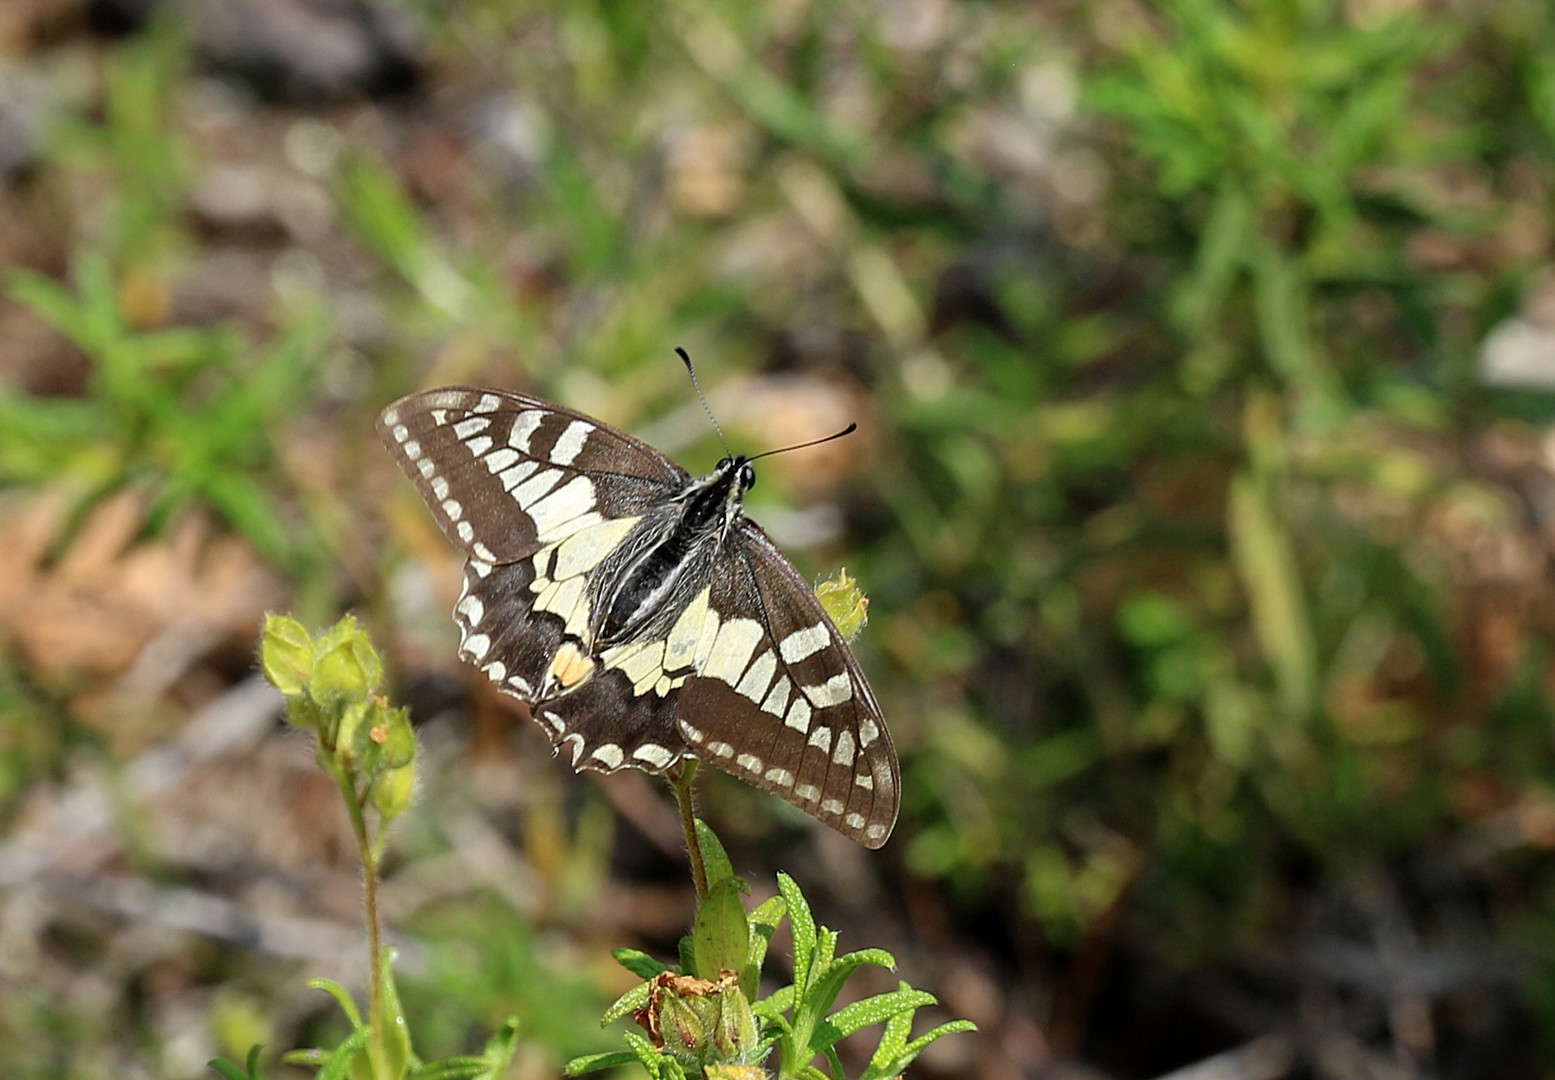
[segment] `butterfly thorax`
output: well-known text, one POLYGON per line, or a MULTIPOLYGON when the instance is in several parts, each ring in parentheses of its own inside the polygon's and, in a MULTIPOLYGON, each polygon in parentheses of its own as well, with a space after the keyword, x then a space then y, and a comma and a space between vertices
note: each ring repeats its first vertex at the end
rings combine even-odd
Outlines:
POLYGON ((745 457, 725 458, 714 471, 689 484, 658 521, 645 521, 635 544, 623 544, 623 549, 636 552, 622 568, 602 608, 604 614, 595 636, 596 649, 631 641, 681 612, 703 583, 731 526, 743 515, 743 496, 754 482, 754 472, 745 457))

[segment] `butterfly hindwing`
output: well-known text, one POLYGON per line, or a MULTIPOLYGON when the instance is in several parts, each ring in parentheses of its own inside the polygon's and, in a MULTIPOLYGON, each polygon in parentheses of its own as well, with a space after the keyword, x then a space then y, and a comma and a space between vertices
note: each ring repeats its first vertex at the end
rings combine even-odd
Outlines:
POLYGON ((696 676, 687 681, 679 695, 678 721, 685 740, 697 755, 790 803, 870 848, 879 847, 889 835, 898 813, 900 780, 897 759, 879 707, 853 656, 807 584, 760 528, 744 519, 735 526, 726 572, 713 579, 712 606, 721 615, 716 635, 696 676))
POLYGON ((685 749, 674 721, 674 698, 632 693, 632 683, 622 671, 600 668, 586 681, 566 693, 547 692, 544 678, 569 639, 562 616, 535 610, 535 560, 493 565, 475 559, 467 563, 463 590, 454 612, 461 632, 460 657, 478 667, 501 691, 525 701, 559 753, 565 751, 573 768, 609 772, 628 765, 658 772, 679 760, 685 749))
POLYGON ((541 546, 601 520, 641 511, 684 485, 690 477, 665 456, 623 432, 571 410, 526 395, 464 387, 449 387, 412 394, 385 409, 378 426, 388 448, 421 492, 447 538, 467 554, 490 563, 505 563, 530 556, 541 546))

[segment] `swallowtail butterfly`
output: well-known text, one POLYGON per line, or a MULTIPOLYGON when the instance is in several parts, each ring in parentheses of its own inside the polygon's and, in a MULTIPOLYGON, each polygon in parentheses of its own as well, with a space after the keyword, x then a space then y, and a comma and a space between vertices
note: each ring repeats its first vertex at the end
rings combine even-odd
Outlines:
POLYGON ((899 806, 899 765, 879 707, 855 658, 797 570, 743 510, 742 499, 756 479, 750 458, 732 454, 699 479, 641 440, 588 416, 531 396, 491 389, 448 387, 408 395, 382 412, 378 428, 392 454, 425 498, 444 534, 466 555, 463 590, 455 609, 463 659, 479 667, 500 690, 526 702, 557 750, 566 749, 574 768, 610 772, 629 766, 660 773, 687 756, 702 759, 790 803, 869 848, 879 848, 892 832, 899 806))

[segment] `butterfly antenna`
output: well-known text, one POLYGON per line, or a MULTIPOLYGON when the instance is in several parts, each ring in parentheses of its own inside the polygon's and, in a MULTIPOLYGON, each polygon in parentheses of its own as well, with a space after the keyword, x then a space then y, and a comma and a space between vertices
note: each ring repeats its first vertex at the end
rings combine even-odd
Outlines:
POLYGON ((794 445, 766 451, 751 457, 747 461, 754 461, 769 456, 817 445, 835 440, 853 433, 857 428, 857 422, 850 422, 846 428, 828 436, 794 445))
POLYGON ((715 429, 727 453, 730 457, 734 456, 722 429, 717 420, 701 388, 691 359, 684 349, 677 346, 675 350, 687 368, 695 390, 708 417, 715 429))

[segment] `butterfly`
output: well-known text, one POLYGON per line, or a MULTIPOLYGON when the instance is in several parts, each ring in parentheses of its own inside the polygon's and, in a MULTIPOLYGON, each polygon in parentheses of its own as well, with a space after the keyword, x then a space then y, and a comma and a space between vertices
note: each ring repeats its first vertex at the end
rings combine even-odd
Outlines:
POLYGON ((687 757, 696 757, 779 797, 870 849, 884 845, 896 822, 900 788, 899 763, 880 709, 854 655, 800 574, 760 527, 745 515, 742 498, 755 482, 753 458, 732 454, 698 478, 649 445, 592 417, 529 395, 492 389, 448 387, 415 393, 385 408, 377 425, 388 449, 422 494, 444 534, 466 556, 463 589, 453 612, 461 634, 460 657, 479 668, 500 690, 527 703, 557 752, 566 750, 574 768, 608 772, 630 767, 661 773, 687 757))

